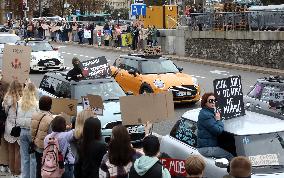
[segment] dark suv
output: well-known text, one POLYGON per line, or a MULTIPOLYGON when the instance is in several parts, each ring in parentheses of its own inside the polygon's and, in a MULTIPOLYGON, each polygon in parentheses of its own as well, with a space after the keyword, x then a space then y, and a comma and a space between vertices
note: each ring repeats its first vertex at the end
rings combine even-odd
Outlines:
POLYGON ((271 77, 258 79, 256 83, 252 88, 250 92, 244 97, 245 105, 246 109, 251 111, 256 112, 263 114, 268 115, 282 119, 284 119, 284 78, 279 76, 275 77, 271 77))
MULTIPOLYGON (((78 103, 77 112, 83 111, 82 101, 81 97, 89 94, 100 95, 103 100, 104 108, 103 115, 98 115, 99 120, 100 119, 102 127, 102 135, 106 142, 110 141, 110 137, 112 132, 112 128, 117 125, 122 124, 119 97, 125 96, 125 94, 121 88, 113 78, 109 78, 89 80, 82 80, 78 82, 66 80, 66 76, 67 72, 53 72, 45 74, 40 84, 39 89, 39 96, 46 95, 53 97, 60 98, 68 98, 77 99, 78 103)), ((138 125, 134 126, 125 126, 127 127, 131 137, 132 143, 140 142, 144 138, 145 134, 144 127, 143 125, 138 125)))

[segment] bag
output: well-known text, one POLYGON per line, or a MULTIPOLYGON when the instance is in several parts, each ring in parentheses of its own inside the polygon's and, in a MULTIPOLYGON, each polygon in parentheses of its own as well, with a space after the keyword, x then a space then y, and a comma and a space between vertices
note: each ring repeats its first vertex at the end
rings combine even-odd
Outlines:
POLYGON ((41 118, 37 127, 34 139, 33 138, 32 142, 29 143, 29 149, 28 150, 29 154, 33 154, 35 152, 36 146, 34 143, 34 141, 37 135, 39 127, 41 121, 45 115, 44 113, 43 116, 41 118))
POLYGON ((42 178, 60 178, 63 174, 65 170, 64 169, 64 159, 62 154, 59 149, 59 146, 58 139, 54 137, 50 138, 49 137, 48 143, 43 152, 42 163, 41 174, 42 178))
POLYGON ((18 107, 18 102, 16 105, 16 114, 15 121, 15 125, 12 129, 10 135, 14 137, 19 137, 21 132, 21 128, 19 125, 18 127, 16 121, 17 117, 18 107))

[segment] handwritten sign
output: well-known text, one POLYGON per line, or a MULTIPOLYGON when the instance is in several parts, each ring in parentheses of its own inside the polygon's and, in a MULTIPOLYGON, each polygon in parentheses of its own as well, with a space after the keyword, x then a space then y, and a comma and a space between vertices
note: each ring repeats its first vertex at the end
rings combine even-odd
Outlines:
POLYGON ((17 80, 21 83, 25 83, 29 77, 30 67, 31 51, 31 47, 26 46, 14 45, 9 45, 5 44, 4 49, 2 66, 2 70, 3 80, 9 83, 13 81, 13 80, 17 80))
POLYGON ((249 156, 249 157, 250 162, 251 160, 252 166, 256 166, 273 165, 279 165, 279 162, 277 154, 267 154, 265 155, 259 155, 253 156, 249 156))
POLYGON ((150 45, 146 46, 145 51, 144 49, 144 54, 147 55, 161 55, 161 46, 148 46, 150 45))
POLYGON ((97 115, 103 115, 103 107, 99 108, 100 107, 92 107, 90 104, 90 102, 87 96, 82 96, 83 109, 90 108, 91 108, 93 112, 97 115))
POLYGON ((86 79, 92 79, 103 78, 110 77, 111 76, 111 72, 110 67, 105 57, 106 56, 101 56, 103 57, 100 57, 85 61, 82 62, 83 69, 83 73, 86 79))
POLYGON ((51 112, 54 114, 58 114, 65 113, 71 116, 76 116, 77 110, 77 101, 76 99, 60 98, 54 98, 52 99, 52 103, 51 112))
POLYGON ((173 176, 179 176, 186 177, 187 175, 185 168, 185 160, 181 160, 168 158, 161 158, 160 161, 163 165, 164 167, 168 169, 172 177, 173 176))
POLYGON ((243 96, 241 80, 241 76, 232 76, 232 77, 221 79, 217 79, 213 81, 214 89, 214 93, 216 97, 217 95, 217 101, 216 105, 217 109, 220 113, 222 119, 228 119, 240 116, 245 115, 245 111, 244 107, 243 96))

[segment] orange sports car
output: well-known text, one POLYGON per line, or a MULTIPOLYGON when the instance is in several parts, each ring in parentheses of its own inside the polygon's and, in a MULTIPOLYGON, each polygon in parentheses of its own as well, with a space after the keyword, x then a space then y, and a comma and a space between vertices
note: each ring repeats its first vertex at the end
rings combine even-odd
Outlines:
POLYGON ((114 63, 112 67, 111 65, 112 74, 115 79, 126 93, 131 92, 135 95, 146 93, 158 93, 166 91, 172 91, 175 103, 182 102, 190 102, 195 103, 200 100, 200 87, 196 79, 190 75, 182 73, 183 69, 178 67, 170 60, 166 58, 160 57, 153 57, 141 55, 121 55, 114 63))

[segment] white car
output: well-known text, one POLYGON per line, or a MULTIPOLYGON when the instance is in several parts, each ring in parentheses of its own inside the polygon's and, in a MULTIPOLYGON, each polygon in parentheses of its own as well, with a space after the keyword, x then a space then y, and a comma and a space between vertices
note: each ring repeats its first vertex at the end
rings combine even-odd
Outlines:
POLYGON ((3 33, 5 34, 0 34, 0 63, 2 68, 2 62, 4 47, 5 44, 14 45, 15 45, 18 40, 20 40, 20 37, 15 34, 9 34, 3 33))
POLYGON ((65 69, 64 64, 64 60, 57 48, 53 48, 49 42, 48 41, 40 40, 29 40, 25 41, 20 41, 16 43, 20 45, 31 46, 32 49, 30 67, 31 71, 50 71, 61 70, 65 69))
MULTIPOLYGON (((251 178, 284 178, 284 120, 256 113, 250 111, 246 111, 246 115, 240 117, 227 120, 224 121, 224 131, 218 139, 219 146, 230 152, 236 156, 246 156, 251 160, 253 168, 251 178)), ((200 109, 195 109, 184 113, 180 120, 175 125, 171 131, 170 134, 162 137, 160 151, 168 154, 172 158, 184 160, 190 155, 200 155, 197 146, 197 126, 198 116, 200 109)), ((223 176, 228 174, 226 169, 227 165, 223 160, 226 158, 218 159, 211 157, 204 157, 206 162, 205 177, 210 178, 222 178, 223 176)))

